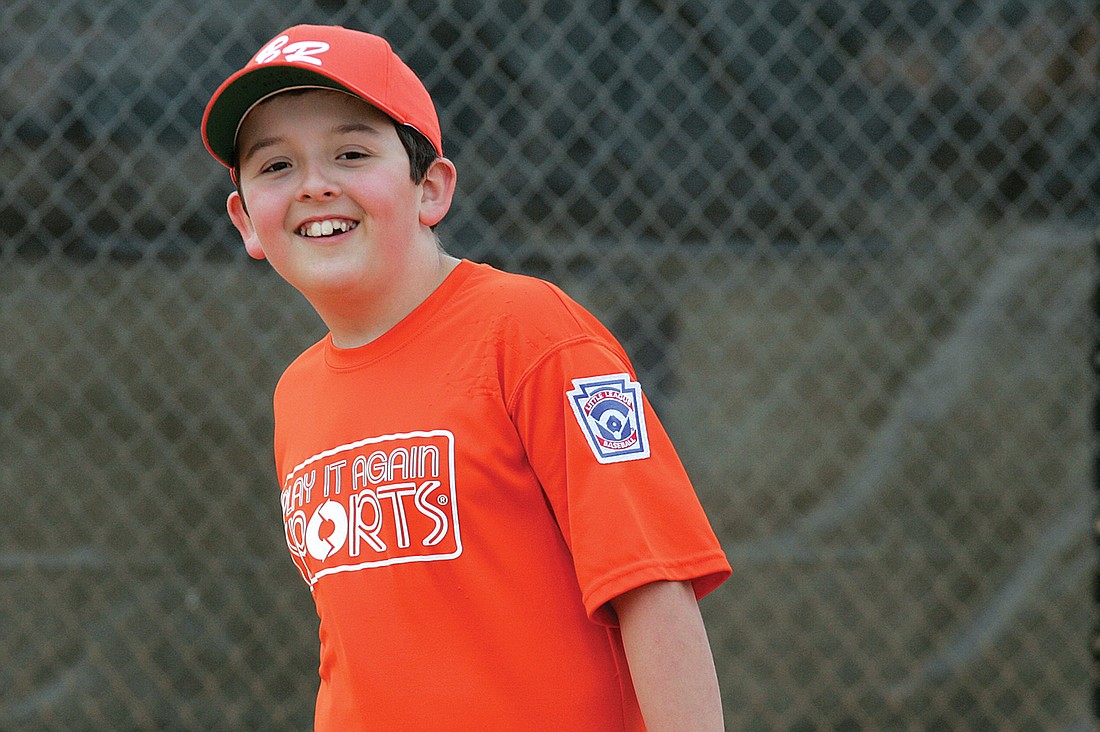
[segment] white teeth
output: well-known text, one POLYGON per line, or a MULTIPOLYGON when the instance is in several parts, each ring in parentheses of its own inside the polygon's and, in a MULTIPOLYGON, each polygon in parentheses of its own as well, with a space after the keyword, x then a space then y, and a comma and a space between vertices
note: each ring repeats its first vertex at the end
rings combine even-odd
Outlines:
POLYGON ((356 227, 355 223, 344 220, 324 220, 322 221, 315 221, 302 226, 298 231, 300 235, 308 237, 314 237, 329 236, 336 232, 346 232, 356 227))

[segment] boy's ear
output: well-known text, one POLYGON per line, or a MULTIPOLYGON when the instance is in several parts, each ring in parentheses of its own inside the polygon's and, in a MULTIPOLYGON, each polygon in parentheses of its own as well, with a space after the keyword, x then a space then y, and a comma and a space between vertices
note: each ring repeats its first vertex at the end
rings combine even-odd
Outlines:
POLYGON ((429 168, 421 185, 420 224, 430 227, 434 226, 441 221, 449 210, 456 187, 457 173, 455 166, 450 160, 441 157, 435 159, 429 168))
POLYGON ((233 191, 228 196, 226 206, 230 219, 241 236, 247 253, 254 259, 261 260, 266 257, 243 201, 238 191, 233 191))

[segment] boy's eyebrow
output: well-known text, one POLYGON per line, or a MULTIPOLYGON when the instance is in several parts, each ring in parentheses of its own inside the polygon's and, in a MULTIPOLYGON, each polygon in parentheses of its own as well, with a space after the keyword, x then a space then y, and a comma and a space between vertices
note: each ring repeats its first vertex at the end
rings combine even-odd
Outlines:
POLYGON ((271 136, 273 137, 262 138, 252 143, 247 149, 243 151, 239 158, 240 163, 244 163, 259 151, 267 147, 271 147, 286 139, 281 137, 271 136))
MULTIPOLYGON (((286 139, 278 135, 256 140, 240 155, 240 162, 244 162, 266 147, 272 147, 282 142, 286 139)), ((332 131, 337 134, 344 134, 356 132, 362 132, 375 135, 379 134, 378 128, 370 123, 356 121, 335 126, 332 131)))
POLYGON ((355 132, 365 132, 369 134, 378 134, 378 127, 365 122, 357 121, 336 126, 333 131, 339 134, 355 132))

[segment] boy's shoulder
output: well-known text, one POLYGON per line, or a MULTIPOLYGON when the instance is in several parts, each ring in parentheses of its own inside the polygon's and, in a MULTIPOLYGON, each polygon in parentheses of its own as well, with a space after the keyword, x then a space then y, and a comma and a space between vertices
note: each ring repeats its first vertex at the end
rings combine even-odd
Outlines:
POLYGON ((470 289, 477 290, 480 295, 519 305, 533 303, 547 305, 560 304, 565 307, 577 305, 561 288, 549 281, 535 276, 507 271, 485 263, 466 262, 470 269, 467 285, 470 289))
POLYGON ((592 314, 557 285, 539 277, 500 270, 485 264, 473 264, 465 291, 466 298, 476 300, 476 306, 490 321, 503 321, 523 331, 545 331, 548 336, 555 334, 559 336, 578 335, 582 333, 604 335, 605 329, 592 314))
POLYGON ((534 276, 505 272, 486 265, 474 265, 474 270, 467 279, 462 299, 467 305, 455 307, 455 320, 470 331, 470 342, 478 342, 502 355, 507 362, 522 363, 536 362, 551 352, 571 344, 578 345, 586 343, 613 352, 624 362, 628 360, 622 346, 598 318, 554 283, 534 276))

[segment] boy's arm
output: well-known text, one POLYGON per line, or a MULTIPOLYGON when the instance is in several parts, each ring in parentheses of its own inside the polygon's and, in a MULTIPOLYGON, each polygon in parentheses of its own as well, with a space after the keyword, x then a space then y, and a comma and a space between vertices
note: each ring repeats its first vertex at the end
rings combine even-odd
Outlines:
POLYGON ((714 664, 705 629, 690 582, 657 581, 634 589, 611 601, 619 621, 629 668, 644 720, 649 732, 723 730, 724 726, 720 693, 714 664))

